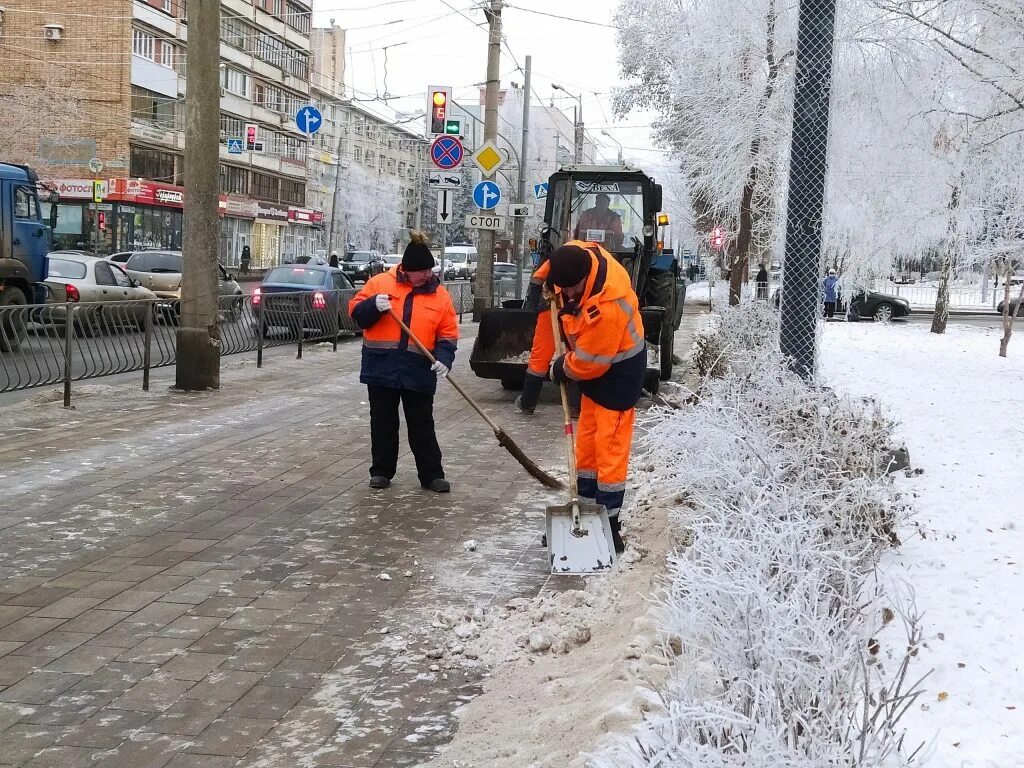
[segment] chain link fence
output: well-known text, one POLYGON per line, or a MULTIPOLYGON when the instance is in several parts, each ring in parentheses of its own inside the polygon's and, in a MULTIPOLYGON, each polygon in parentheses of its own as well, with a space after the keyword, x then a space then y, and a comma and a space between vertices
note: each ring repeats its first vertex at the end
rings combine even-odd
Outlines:
POLYGON ((834 45, 836 6, 835 0, 801 0, 799 7, 795 70, 795 85, 786 215, 785 242, 780 299, 780 347, 794 371, 810 378, 815 373, 818 344, 818 332, 824 304, 826 316, 834 313, 838 296, 832 294, 832 279, 826 276, 822 245, 834 45))

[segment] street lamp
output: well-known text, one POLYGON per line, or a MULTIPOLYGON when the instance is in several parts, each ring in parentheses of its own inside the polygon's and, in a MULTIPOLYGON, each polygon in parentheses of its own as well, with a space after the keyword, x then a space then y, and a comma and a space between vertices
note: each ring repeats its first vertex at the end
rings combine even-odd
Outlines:
POLYGON ((610 139, 618 146, 618 163, 620 166, 624 165, 623 152, 623 145, 616 139, 606 130, 602 129, 601 134, 610 139))
POLYGON ((584 135, 583 112, 582 99, 581 95, 575 95, 565 88, 552 82, 551 86, 553 90, 561 91, 578 102, 578 111, 574 107, 574 121, 575 133, 574 137, 575 151, 575 164, 582 164, 583 158, 583 141, 584 135))

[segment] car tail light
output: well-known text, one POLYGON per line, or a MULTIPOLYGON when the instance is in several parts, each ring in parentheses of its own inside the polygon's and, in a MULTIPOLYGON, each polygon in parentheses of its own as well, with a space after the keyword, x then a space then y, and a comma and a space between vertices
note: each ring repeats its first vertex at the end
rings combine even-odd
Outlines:
POLYGON ((326 301, 325 297, 323 293, 319 291, 314 293, 313 298, 312 305, 314 309, 324 309, 326 306, 326 301))
POLYGON ((80 294, 76 286, 67 283, 65 287, 66 291, 66 300, 69 302, 80 302, 80 294))
POLYGON ((252 304, 255 306, 260 304, 261 298, 261 289, 258 287, 256 287, 253 292, 252 297, 252 304))

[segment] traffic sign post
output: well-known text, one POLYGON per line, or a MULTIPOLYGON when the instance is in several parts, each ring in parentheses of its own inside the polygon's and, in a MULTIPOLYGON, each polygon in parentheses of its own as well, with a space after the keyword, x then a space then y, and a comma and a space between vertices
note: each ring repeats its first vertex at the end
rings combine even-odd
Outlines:
POLYGON ((449 189, 442 189, 437 191, 437 223, 446 225, 454 222, 454 191, 449 189))
POLYGON ((506 223, 505 217, 484 213, 477 214, 467 214, 465 221, 465 225, 469 228, 495 231, 504 230, 506 223))
POLYGON ((243 154, 243 139, 239 138, 229 138, 227 141, 228 154, 243 154))
POLYGON ((428 187, 435 189, 460 189, 463 185, 463 177, 460 171, 429 171, 428 176, 428 187))
POLYGON ((534 189, 535 196, 538 200, 545 199, 548 193, 548 182, 543 183, 535 184, 534 189))
POLYGON ((535 206, 531 204, 520 204, 510 203, 508 206, 508 216, 512 218, 528 218, 534 215, 535 211, 535 206))
POLYGON ((322 114, 316 107, 307 104, 298 109, 295 119, 296 124, 299 130, 309 136, 318 132, 322 125, 322 114))
POLYGON ((440 136, 432 142, 430 149, 430 158, 434 165, 441 170, 453 170, 461 166, 464 156, 464 149, 462 143, 457 137, 449 136, 440 136))
POLYGON ((499 186, 495 182, 486 180, 480 182, 474 187, 473 194, 474 204, 482 210, 493 210, 501 200, 501 191, 499 186))
POLYGON ((472 161, 485 177, 491 176, 505 164, 506 159, 493 140, 486 140, 471 157, 472 161))

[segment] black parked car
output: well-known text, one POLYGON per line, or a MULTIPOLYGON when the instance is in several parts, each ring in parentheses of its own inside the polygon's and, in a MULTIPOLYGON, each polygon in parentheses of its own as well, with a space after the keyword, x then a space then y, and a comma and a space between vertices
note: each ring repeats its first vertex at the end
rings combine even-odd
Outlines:
POLYGON ((351 280, 340 270, 324 265, 296 264, 277 267, 269 271, 252 296, 252 304, 256 325, 255 330, 268 337, 274 328, 286 328, 291 335, 297 336, 301 328, 303 332, 312 331, 319 336, 329 336, 335 329, 343 330, 350 326, 346 304, 350 295, 337 293, 354 288, 351 280))
MULTIPOLYGON (((845 302, 838 302, 836 310, 838 317, 845 313, 849 319, 872 319, 882 322, 887 322, 893 319, 902 318, 911 315, 911 308, 909 302, 900 297, 868 290, 856 285, 850 303, 852 310, 848 312, 845 302)), ((776 289, 773 296, 773 301, 776 308, 780 306, 780 290, 776 289)))
MULTIPOLYGON (((1020 305, 1017 298, 1011 298, 1009 304, 1009 313, 1017 318, 1024 317, 1024 306, 1020 305)), ((1005 300, 999 302, 996 309, 999 314, 1003 314, 1006 304, 1005 300)))
POLYGON ((365 282, 374 276, 387 270, 389 266, 379 252, 367 250, 365 251, 353 251, 346 254, 340 266, 342 270, 353 282, 365 282))

